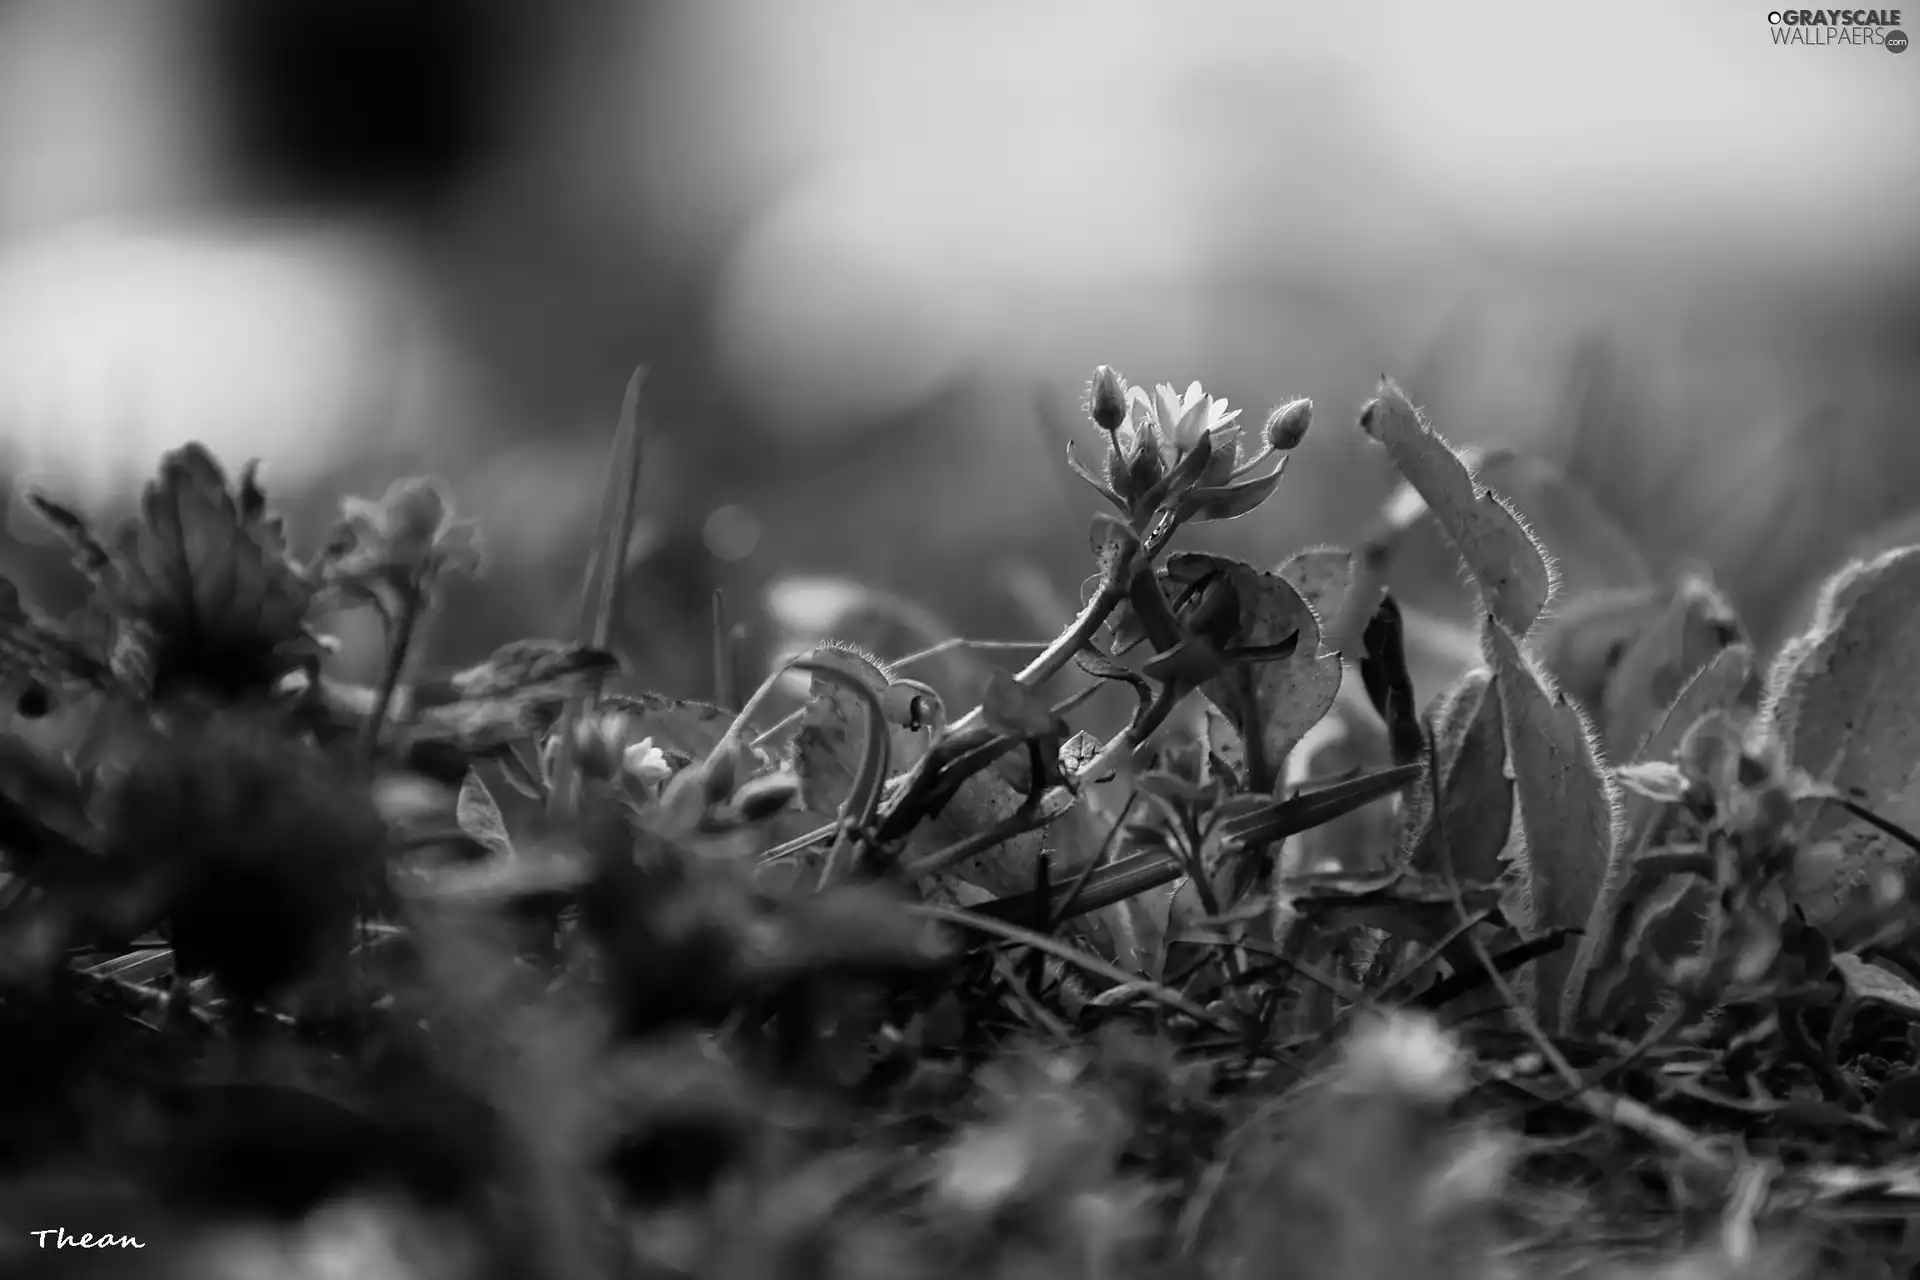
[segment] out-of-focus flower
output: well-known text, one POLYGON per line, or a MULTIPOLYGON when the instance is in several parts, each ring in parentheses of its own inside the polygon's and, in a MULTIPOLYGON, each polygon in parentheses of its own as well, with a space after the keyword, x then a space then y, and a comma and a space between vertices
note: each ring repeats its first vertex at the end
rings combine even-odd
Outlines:
POLYGON ((476 574, 483 565, 483 548, 476 521, 457 518, 452 503, 431 476, 396 480, 378 501, 351 496, 342 500, 342 515, 321 551, 316 568, 323 582, 339 582, 385 577, 407 580, 449 572, 476 574))

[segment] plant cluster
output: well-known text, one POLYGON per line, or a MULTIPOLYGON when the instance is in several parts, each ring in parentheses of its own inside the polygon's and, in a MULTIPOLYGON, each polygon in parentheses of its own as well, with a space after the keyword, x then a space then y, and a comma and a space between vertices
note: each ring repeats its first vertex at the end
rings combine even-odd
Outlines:
POLYGON ((1016 671, 952 637, 890 664, 841 637, 812 636, 738 701, 728 627, 717 617, 714 703, 636 689, 610 642, 643 453, 635 376, 573 637, 516 641, 462 671, 417 672, 414 656, 449 577, 485 573, 483 543, 436 481, 401 480, 299 553, 248 467, 235 479, 197 444, 166 455, 136 514, 108 533, 47 495, 34 498, 91 586, 80 614, 53 620, 0 581, 0 658, 12 706, 0 747, 0 1021, 6 1025, 0 1272, 11 1275, 381 1275, 439 1277, 1164 1277, 1892 1274, 1914 1261, 1909 1222, 1920 1186, 1914 750, 1920 709, 1905 680, 1920 637, 1920 547, 1892 551, 1833 578, 1811 632, 1762 665, 1702 572, 1570 600, 1521 511, 1528 486, 1488 487, 1504 460, 1453 449, 1388 381, 1357 417, 1405 482, 1360 547, 1309 547, 1268 568, 1174 546, 1187 526, 1248 516, 1273 497, 1315 419, 1309 400, 1281 404, 1256 431, 1198 385, 1146 391, 1102 366, 1086 401, 1102 463, 1069 462, 1100 500, 1078 614, 1016 671), (1424 702, 1414 672, 1461 645, 1387 589, 1398 548, 1436 534, 1459 555, 1478 601, 1468 659, 1424 702), (337 678, 327 628, 350 608, 378 616, 387 660, 371 688, 337 678), (982 696, 955 716, 952 686, 903 674, 936 655, 961 664, 982 696), (1134 710, 1111 735, 1074 726, 1092 695, 1120 689, 1134 710), (140 1238, 142 1251, 49 1248, 47 1230, 140 1238))

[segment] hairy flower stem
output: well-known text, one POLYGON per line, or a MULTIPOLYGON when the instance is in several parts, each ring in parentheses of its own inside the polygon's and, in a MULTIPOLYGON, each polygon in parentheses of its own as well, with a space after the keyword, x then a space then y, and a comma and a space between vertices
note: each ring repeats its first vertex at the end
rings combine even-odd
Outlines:
POLYGON ((398 593, 400 598, 388 635, 386 662, 373 706, 362 728, 358 749, 359 759, 371 762, 378 747, 380 735, 386 724, 423 615, 427 584, 417 578, 398 593))

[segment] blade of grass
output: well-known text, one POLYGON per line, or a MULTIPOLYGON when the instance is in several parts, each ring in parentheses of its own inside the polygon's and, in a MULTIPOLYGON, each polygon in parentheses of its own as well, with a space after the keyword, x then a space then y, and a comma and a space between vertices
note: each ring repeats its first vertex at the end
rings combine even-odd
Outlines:
MULTIPOLYGON (((628 382, 610 454, 606 488, 603 494, 595 543, 588 562, 575 634, 578 642, 605 650, 619 602, 627 551, 632 538, 644 451, 640 422, 640 399, 647 375, 646 366, 639 366, 628 382)), ((597 703, 600 691, 598 681, 588 693, 570 702, 556 727, 558 746, 549 793, 549 815, 561 816, 572 812, 578 801, 579 778, 576 760, 576 730, 583 715, 597 703)))
POLYGON ((724 708, 732 705, 734 693, 734 669, 732 639, 727 620, 725 595, 723 589, 715 588, 712 598, 712 657, 714 677, 713 694, 714 705, 724 708))

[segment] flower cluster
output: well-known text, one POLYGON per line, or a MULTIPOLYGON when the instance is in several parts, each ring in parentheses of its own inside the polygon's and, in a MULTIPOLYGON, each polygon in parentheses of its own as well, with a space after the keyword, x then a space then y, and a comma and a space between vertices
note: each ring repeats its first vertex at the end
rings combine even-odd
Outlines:
POLYGON ((1208 395, 1196 380, 1181 394, 1170 384, 1159 384, 1151 395, 1142 387, 1129 387, 1115 370, 1105 365, 1096 370, 1089 396, 1089 414, 1110 440, 1103 481, 1068 457, 1075 471, 1141 531, 1165 517, 1179 523, 1233 519, 1251 512, 1273 494, 1284 468, 1285 455, 1302 441, 1311 422, 1312 402, 1303 398, 1276 407, 1265 424, 1261 449, 1251 457, 1242 456, 1240 410, 1229 408, 1226 399, 1208 395), (1282 455, 1279 464, 1265 474, 1255 473, 1274 454, 1282 455))

